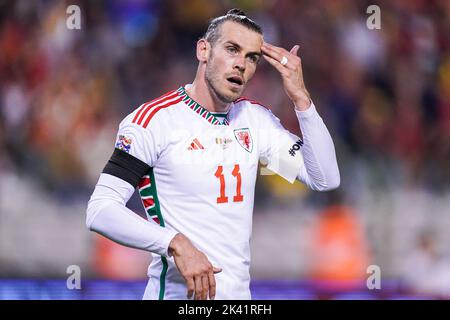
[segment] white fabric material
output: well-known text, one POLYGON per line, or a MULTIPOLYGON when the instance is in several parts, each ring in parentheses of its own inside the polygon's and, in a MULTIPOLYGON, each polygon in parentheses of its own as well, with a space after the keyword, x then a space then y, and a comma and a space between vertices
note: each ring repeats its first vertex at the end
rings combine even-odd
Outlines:
POLYGON ((304 164, 302 153, 299 151, 300 147, 300 139, 293 135, 282 132, 276 139, 276 144, 270 158, 266 160, 268 163, 267 168, 287 180, 288 182, 293 183, 296 179, 299 173, 299 168, 301 168, 304 164), (299 149, 297 151, 293 150, 294 147, 299 149), (288 152, 291 150, 291 153, 288 152))
POLYGON ((97 232, 105 236, 110 239, 129 247, 145 250, 165 256, 168 256, 168 247, 171 240, 177 232, 166 228, 161 227, 152 221, 148 221, 140 217, 124 206, 134 192, 134 188, 128 183, 116 177, 102 173, 88 204, 86 224, 89 229, 97 232))
POLYGON ((313 190, 320 191, 324 191, 337 188, 340 184, 340 175, 337 163, 335 151, 333 142, 328 130, 319 114, 317 112, 313 103, 306 111, 296 111, 297 116, 303 136, 303 145, 301 149, 305 165, 301 166, 297 178, 313 190))

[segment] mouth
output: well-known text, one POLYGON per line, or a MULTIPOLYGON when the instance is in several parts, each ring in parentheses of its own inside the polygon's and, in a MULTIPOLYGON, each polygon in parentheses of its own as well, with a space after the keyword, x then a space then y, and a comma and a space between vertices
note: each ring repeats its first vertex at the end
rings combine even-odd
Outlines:
POLYGON ((241 87, 244 83, 243 79, 239 76, 235 76, 237 75, 229 77, 228 76, 227 80, 232 86, 237 87, 241 87))

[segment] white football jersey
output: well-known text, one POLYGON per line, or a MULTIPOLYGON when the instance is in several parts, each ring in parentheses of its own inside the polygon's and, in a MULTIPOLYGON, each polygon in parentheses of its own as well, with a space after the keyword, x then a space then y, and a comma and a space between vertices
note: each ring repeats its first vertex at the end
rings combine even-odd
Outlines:
MULTIPOLYGON (((214 266, 222 268, 222 272, 215 275, 217 284, 216 299, 249 299, 250 239, 251 235, 255 185, 259 161, 262 157, 276 170, 273 159, 278 159, 281 151, 296 164, 294 175, 288 179, 293 180, 304 164, 299 150, 302 143, 300 139, 283 128, 277 118, 267 109, 254 101, 241 98, 232 103, 224 119, 210 113, 187 95, 182 87, 148 103, 143 104, 121 122, 115 146, 148 164, 151 168, 139 183, 139 191, 148 219, 187 236, 197 248, 205 254, 214 266)), ((147 299, 185 299, 187 291, 184 280, 179 273, 172 258, 154 254, 148 270, 150 281, 146 291, 147 299)))

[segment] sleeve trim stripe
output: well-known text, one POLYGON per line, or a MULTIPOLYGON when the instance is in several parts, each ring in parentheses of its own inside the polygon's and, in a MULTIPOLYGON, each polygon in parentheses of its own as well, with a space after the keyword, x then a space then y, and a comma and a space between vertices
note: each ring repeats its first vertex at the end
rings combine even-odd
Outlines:
POLYGON ((147 114, 151 109, 160 105, 164 102, 170 99, 172 99, 178 96, 178 93, 175 92, 167 95, 161 99, 146 106, 141 110, 143 111, 141 115, 137 121, 133 123, 137 123, 138 125, 142 125, 142 123, 147 114))
POLYGON ((144 109, 151 104, 159 103, 161 100, 175 92, 175 90, 173 90, 169 92, 149 102, 145 103, 141 106, 139 110, 136 114, 132 121, 132 123, 136 123, 137 120, 144 109))
POLYGON ((178 103, 183 99, 180 96, 178 99, 171 101, 163 105, 154 108, 146 120, 143 126, 145 128, 147 127, 150 121, 157 112, 162 109, 165 108, 169 107, 178 103))

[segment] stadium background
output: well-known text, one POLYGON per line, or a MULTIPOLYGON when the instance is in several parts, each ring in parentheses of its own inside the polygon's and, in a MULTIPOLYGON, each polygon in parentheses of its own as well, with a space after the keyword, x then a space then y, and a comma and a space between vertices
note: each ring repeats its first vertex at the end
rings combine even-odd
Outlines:
MULTIPOLYGON (((450 2, 417 0, 375 1, 265 1, 261 0, 223 1, 190 0, 72 1, 18 1, 0 0, 0 299, 140 299, 145 285, 145 270, 149 261, 147 253, 119 246, 88 231, 85 226, 86 204, 101 170, 112 152, 116 130, 121 119, 138 105, 192 80, 196 69, 195 42, 203 33, 209 19, 238 6, 263 26, 267 41, 289 48, 299 43, 306 84, 335 141, 342 182, 338 192, 314 193, 297 183, 292 186, 273 176, 262 175, 258 178, 252 242, 252 290, 255 299, 342 299, 446 298, 450 297, 450 71, 450 2), (68 30, 66 8, 71 4, 80 5, 82 19, 81 30, 68 30), (381 30, 368 30, 366 9, 371 3, 381 7, 381 30), (81 290, 66 289, 67 267, 75 264, 81 268, 81 290), (367 290, 367 267, 377 265, 381 271, 381 290, 367 290)), ((245 94, 268 105, 288 129, 296 133, 299 129, 276 72, 263 61, 245 94)), ((144 214, 139 201, 135 196, 128 206, 137 213, 144 214)))

